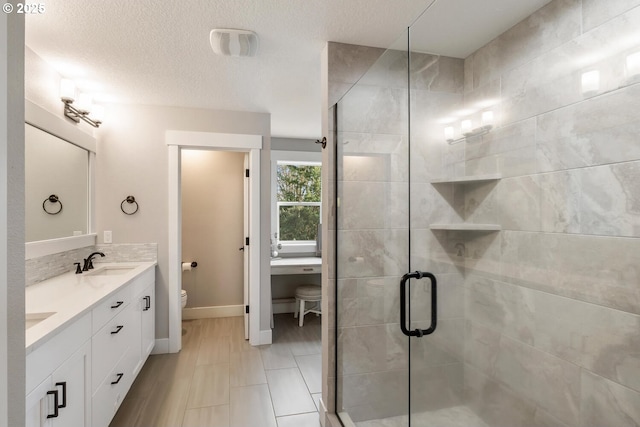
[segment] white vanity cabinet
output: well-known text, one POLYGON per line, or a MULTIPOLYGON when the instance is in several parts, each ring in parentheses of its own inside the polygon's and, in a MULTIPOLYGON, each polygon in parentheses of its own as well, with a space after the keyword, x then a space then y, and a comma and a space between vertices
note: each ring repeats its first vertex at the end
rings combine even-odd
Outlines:
POLYGON ((155 290, 155 271, 151 269, 138 276, 102 305, 94 309, 94 319, 107 319, 103 324, 94 322, 93 328, 98 330, 92 338, 93 362, 93 400, 92 427, 107 427, 147 358, 148 353, 143 354, 142 349, 150 340, 155 341, 155 336, 145 335, 144 329, 147 307, 152 307, 152 295, 148 295, 150 289, 155 290), (111 316, 106 316, 107 309, 112 309, 111 316))
POLYGON ((143 292, 139 294, 137 299, 138 303, 138 308, 140 312, 141 322, 141 354, 139 366, 136 370, 136 374, 138 373, 153 349, 155 342, 155 281, 148 283, 143 292))
POLYGON ((27 345, 26 372, 26 427, 108 427, 117 410, 154 346, 155 340, 155 265, 150 265, 116 283, 106 281, 113 279, 79 278, 72 276, 69 280, 75 288, 64 289, 65 286, 36 290, 30 297, 40 312, 47 311, 56 312, 51 317, 31 329, 48 330, 41 338, 27 345), (110 286, 112 290, 78 307, 72 304, 77 311, 75 315, 65 311, 71 310, 71 305, 55 307, 55 301, 46 306, 46 297, 56 293, 68 295, 69 289, 76 289, 78 293, 73 299, 78 301, 91 293, 85 285, 110 286), (45 323, 61 315, 69 319, 47 329, 45 323), (35 292, 43 292, 40 297, 35 292))
POLYGON ((26 427, 52 427, 85 426, 90 425, 91 415, 91 346, 90 340, 91 322, 90 313, 75 322, 45 344, 28 355, 26 361, 26 427))

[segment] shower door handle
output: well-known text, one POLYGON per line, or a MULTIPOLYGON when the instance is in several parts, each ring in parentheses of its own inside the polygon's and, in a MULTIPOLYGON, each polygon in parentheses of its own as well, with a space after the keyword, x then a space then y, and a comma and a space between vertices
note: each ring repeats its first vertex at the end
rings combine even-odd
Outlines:
POLYGON ((420 337, 431 334, 435 331, 437 324, 437 283, 436 278, 432 273, 416 271, 417 272, 408 273, 403 276, 400 283, 400 326, 403 333, 407 336, 413 336, 420 337), (431 326, 427 329, 416 329, 412 331, 406 328, 406 284, 409 279, 421 279, 425 277, 429 278, 431 283, 431 326))

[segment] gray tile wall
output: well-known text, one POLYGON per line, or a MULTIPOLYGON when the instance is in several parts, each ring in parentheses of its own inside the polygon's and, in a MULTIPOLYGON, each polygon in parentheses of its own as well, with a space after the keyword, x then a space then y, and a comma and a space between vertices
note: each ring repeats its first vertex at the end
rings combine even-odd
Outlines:
POLYGON ((467 186, 454 198, 466 215, 463 219, 497 219, 503 230, 490 236, 473 233, 449 233, 441 239, 443 246, 452 245, 447 239, 465 244, 465 390, 469 405, 490 425, 532 426, 543 425, 591 426, 598 425, 640 425, 640 210, 637 203, 640 198, 640 84, 625 72, 625 56, 640 51, 640 3, 636 0, 604 2, 585 0, 556 0, 476 52, 465 60, 465 106, 469 106, 484 96, 501 99, 495 107, 498 125, 488 136, 464 144, 464 155, 457 158, 454 172, 469 175, 500 172, 503 177, 492 190, 487 185, 467 186), (597 69, 600 73, 600 91, 582 94, 581 73, 597 69), (481 204, 483 210, 469 213, 467 208, 481 204))
MULTIPOLYGON (((409 225, 408 196, 409 140, 408 129, 407 54, 399 51, 385 51, 338 105, 338 193, 340 200, 338 211, 338 339, 339 353, 337 362, 339 410, 345 409, 356 422, 405 414, 408 400, 408 369, 409 350, 406 337, 400 332, 398 284, 401 276, 409 270, 409 225)), ((450 308, 441 320, 439 329, 433 340, 425 340, 411 348, 417 357, 428 362, 414 374, 416 389, 411 402, 415 408, 434 409, 460 404, 462 398, 463 368, 464 307, 454 301, 463 296, 462 277, 438 245, 430 244, 442 258, 442 280, 450 284, 442 294, 443 305, 450 308)), ((433 152, 443 153, 433 135, 440 129, 434 120, 423 122, 411 166, 416 173, 411 196, 417 203, 412 209, 411 220, 416 232, 426 234, 431 243, 437 242, 428 229, 430 223, 446 221, 459 216, 446 200, 434 205, 436 190, 428 181, 442 174, 442 166, 433 152)), ((460 105, 463 99, 463 60, 421 54, 412 55, 412 101, 415 113, 433 116, 438 109, 460 105)), ((365 54, 366 48, 332 44, 334 51, 329 58, 340 58, 346 67, 354 68, 360 54, 367 64, 380 50, 373 50, 365 54)), ((425 307, 416 307, 412 321, 421 323, 430 321, 427 283, 416 283, 411 290, 425 307)), ((416 251, 411 257, 421 260, 427 260, 422 251, 416 251)), ((341 62, 329 60, 337 67, 341 62)))
MULTIPOLYGON (((413 372, 411 398, 415 412, 465 404, 492 426, 561 426, 640 425, 640 145, 640 76, 630 76, 625 67, 626 56, 640 51, 640 0, 555 0, 462 61, 416 54, 411 60, 416 66, 411 83, 411 111, 406 110, 405 53, 334 44, 330 48, 329 92, 342 94, 365 70, 369 70, 339 104, 339 122, 338 345, 338 377, 339 410, 347 410, 355 421, 401 415, 407 409, 407 341, 398 334, 398 280, 409 268, 433 271, 439 279, 440 324, 435 334, 412 345, 413 372), (463 108, 477 108, 470 117, 478 124, 483 107, 477 105, 491 99, 497 126, 487 135, 454 145, 444 143, 442 118, 463 108), (430 223, 497 223, 501 232, 431 231, 430 223), (429 183, 433 179, 500 173, 500 181, 461 185, 429 183), (595 69, 600 72, 600 90, 583 94, 580 76, 595 69), (406 262, 409 222, 411 235, 410 266, 406 262), (409 195, 406 169, 411 166, 411 188, 409 195), (409 139, 406 121, 413 121, 409 139)), ((412 292, 415 326, 421 325, 429 318, 427 283, 414 282, 412 292)))

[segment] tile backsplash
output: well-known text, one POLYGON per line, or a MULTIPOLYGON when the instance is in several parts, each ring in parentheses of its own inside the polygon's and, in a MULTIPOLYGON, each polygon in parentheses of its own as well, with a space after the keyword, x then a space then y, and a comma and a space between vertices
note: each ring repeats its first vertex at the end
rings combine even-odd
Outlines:
POLYGON ((59 275, 66 273, 75 269, 74 263, 78 262, 82 262, 85 257, 92 252, 99 251, 105 254, 104 262, 157 262, 157 243, 142 243, 140 244, 120 244, 98 245, 54 254, 32 259, 26 261, 25 269, 26 273, 25 284, 29 286, 59 275))

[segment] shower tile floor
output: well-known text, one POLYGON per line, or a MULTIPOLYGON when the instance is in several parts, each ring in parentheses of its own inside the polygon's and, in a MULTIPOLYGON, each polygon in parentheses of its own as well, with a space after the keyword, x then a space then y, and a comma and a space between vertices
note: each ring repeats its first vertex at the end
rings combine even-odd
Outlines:
MULTIPOLYGON (((412 427, 430 427, 434 426, 441 427, 490 427, 475 414, 472 410, 465 406, 457 406, 438 410, 413 414, 411 423, 412 427)), ((408 425, 408 416, 404 415, 400 416, 359 422, 355 423, 356 427, 404 427, 408 425)))

